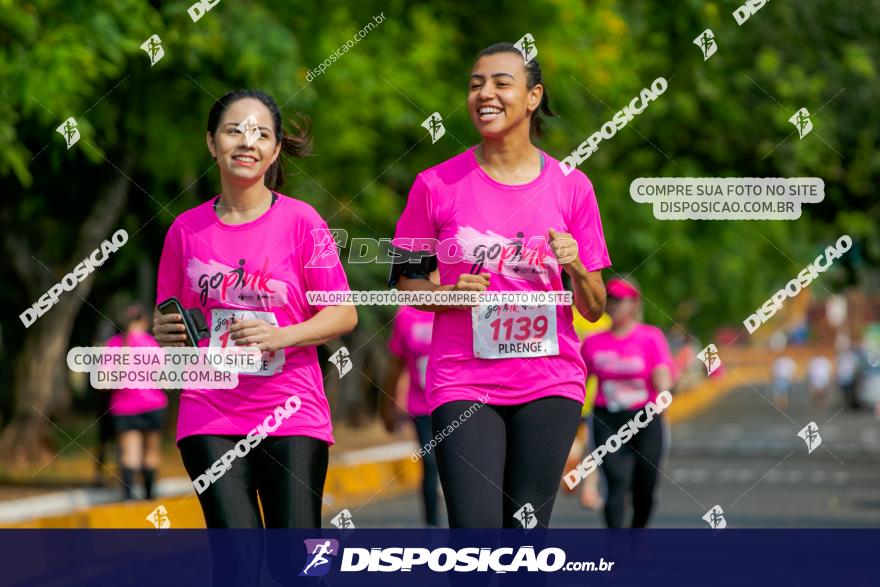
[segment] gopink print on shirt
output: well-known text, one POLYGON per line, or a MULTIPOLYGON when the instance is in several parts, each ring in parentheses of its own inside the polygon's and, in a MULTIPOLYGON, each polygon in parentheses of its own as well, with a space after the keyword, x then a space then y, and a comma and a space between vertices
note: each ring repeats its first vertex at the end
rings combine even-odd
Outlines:
POLYGON ((287 285, 283 282, 272 278, 268 258, 264 258, 261 269, 254 271, 245 270, 246 260, 240 258, 238 267, 233 268, 212 259, 206 263, 197 258, 191 257, 187 267, 187 274, 193 291, 198 292, 201 305, 205 306, 209 299, 224 305, 248 308, 272 308, 286 305, 288 300, 287 285))
POLYGON ((549 271, 558 272, 558 263, 543 236, 535 236, 525 242, 523 232, 517 232, 515 238, 507 238, 490 230, 485 233, 469 226, 460 226, 455 236, 462 249, 464 261, 471 264, 470 273, 477 274, 483 271, 498 273, 510 279, 529 282, 538 282, 550 286, 549 271))

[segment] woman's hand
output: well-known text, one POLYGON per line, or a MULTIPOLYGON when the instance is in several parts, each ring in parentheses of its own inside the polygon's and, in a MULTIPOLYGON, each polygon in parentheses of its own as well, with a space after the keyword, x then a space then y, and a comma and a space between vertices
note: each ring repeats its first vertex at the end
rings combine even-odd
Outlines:
MULTIPOLYGON (((447 292, 454 291, 482 292, 487 290, 490 282, 490 275, 487 271, 477 275, 466 273, 460 274, 454 285, 440 285, 425 279, 401 277, 398 283, 398 290, 403 291, 447 292)), ((426 304, 413 306, 423 311, 442 312, 455 309, 469 310, 473 305, 426 304)))
POLYGON ((548 232, 549 240, 549 245, 552 252, 563 270, 571 276, 574 269, 579 269, 580 262, 578 252, 578 245, 571 234, 563 232, 557 232, 550 228, 548 232))
POLYGON ((155 306, 153 316, 153 335, 161 347, 184 347, 186 338, 185 329, 183 318, 180 314, 163 314, 159 312, 158 307, 155 306))
POLYGON ((575 305, 582 316, 591 322, 597 321, 604 313, 606 293, 600 270, 588 271, 580 259, 578 252, 578 244, 571 234, 548 229, 548 233, 550 249, 561 267, 571 278, 572 287, 575 305))
POLYGON ((489 285, 490 275, 488 272, 483 272, 476 275, 467 273, 459 275, 457 282, 451 289, 454 291, 472 291, 479 292, 486 291, 489 285))
POLYGON ((284 329, 272 325, 263 320, 253 319, 236 322, 229 328, 230 336, 237 346, 257 346, 261 351, 272 352, 288 347, 284 329))
MULTIPOLYGON (((476 275, 468 273, 460 274, 455 285, 449 286, 441 286, 439 290, 447 289, 451 291, 474 292, 483 292, 488 289, 490 282, 490 273, 485 272, 476 275)), ((449 309, 470 309, 471 305, 454 306, 450 305, 445 307, 449 309)))

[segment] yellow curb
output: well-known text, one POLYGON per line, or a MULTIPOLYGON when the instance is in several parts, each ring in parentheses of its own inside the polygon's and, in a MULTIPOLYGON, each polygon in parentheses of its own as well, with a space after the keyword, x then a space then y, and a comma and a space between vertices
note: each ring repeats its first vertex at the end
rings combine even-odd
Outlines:
POLYGON ((108 528, 149 529, 154 528, 146 517, 159 505, 164 506, 174 528, 205 528, 204 521, 196 496, 167 497, 151 501, 123 502, 96 506, 62 515, 37 518, 26 522, 0 525, 4 528, 74 529, 93 528, 108 528))
POLYGON ((672 423, 681 422, 692 418, 708 408, 723 396, 733 389, 745 384, 763 383, 769 380, 768 367, 755 365, 733 368, 726 366, 726 374, 719 378, 707 378, 693 388, 675 395, 672 403, 666 411, 667 422, 672 423))
MULTIPOLYGON (((165 507, 172 528, 205 528, 204 519, 197 498, 194 494, 180 497, 168 497, 147 501, 116 503, 96 506, 62 515, 36 518, 28 521, 9 524, 0 524, 0 528, 81 528, 106 529, 117 528, 152 529, 153 525, 146 518, 159 504, 165 507)), ((400 459, 351 465, 331 465, 328 470, 324 496, 327 502, 324 508, 325 514, 349 506, 356 506, 380 496, 385 498, 416 489, 422 476, 420 466, 409 458, 400 459)), ((357 525, 356 512, 353 516, 357 525)))

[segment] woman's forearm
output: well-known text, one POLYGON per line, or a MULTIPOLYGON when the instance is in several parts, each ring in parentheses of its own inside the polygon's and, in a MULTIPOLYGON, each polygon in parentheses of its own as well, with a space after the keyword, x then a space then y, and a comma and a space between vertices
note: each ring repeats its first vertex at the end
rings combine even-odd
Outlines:
POLYGON ((404 362, 396 356, 392 355, 389 360, 388 370, 385 379, 385 384, 384 388, 380 390, 380 404, 383 408, 387 409, 398 404, 396 395, 397 383, 404 370, 405 366, 404 362))
MULTIPOLYGON (((401 291, 424 291, 428 292, 439 291, 451 291, 454 287, 450 285, 439 285, 427 279, 409 278, 401 276, 397 285, 397 289, 401 291)), ((436 305, 413 305, 411 306, 423 311, 436 312, 440 312, 448 310, 452 306, 436 305)))
POLYGON ((569 269, 568 273, 571 279, 574 301, 579 313, 592 323, 596 321, 604 314, 605 307, 606 293, 600 270, 591 272, 587 271, 580 260, 576 260, 569 269))
POLYGON ((320 311, 311 318, 301 323, 288 326, 284 328, 286 338, 284 347, 301 346, 316 346, 327 342, 349 333, 354 329, 357 323, 357 314, 355 306, 328 306, 320 311))
POLYGON ((665 365, 662 365, 655 367, 651 374, 652 385, 658 392, 671 390, 673 386, 673 379, 669 367, 665 365))

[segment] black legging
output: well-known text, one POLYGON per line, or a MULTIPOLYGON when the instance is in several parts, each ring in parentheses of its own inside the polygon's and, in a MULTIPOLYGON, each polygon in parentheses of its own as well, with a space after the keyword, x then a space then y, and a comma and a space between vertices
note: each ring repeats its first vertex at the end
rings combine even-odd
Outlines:
MULTIPOLYGON (((437 462, 434 450, 429 449, 421 459, 423 468, 422 491, 423 508, 425 519, 425 523, 429 526, 438 526, 438 473, 437 462)), ((431 416, 427 415, 413 417, 419 444, 422 448, 429 444, 432 435, 431 416)))
MULTIPOLYGON (((633 514, 631 526, 635 528, 644 528, 648 523, 654 503, 654 499, 664 442, 662 417, 655 416, 648 425, 634 434, 630 440, 615 452, 606 454, 601 466, 608 488, 604 509, 605 522, 609 528, 621 528, 624 524, 625 501, 628 493, 632 491, 633 514)), ((595 407, 593 411, 593 433, 596 447, 602 445, 628 421, 634 418, 640 410, 625 410, 617 412, 609 412, 606 408, 595 407)))
MULTIPOLYGON (((231 466, 221 477, 198 496, 208 528, 319 528, 321 524, 321 510, 323 491, 328 465, 328 446, 325 441, 303 436, 268 436, 244 457, 236 457, 231 466), (264 515, 261 521, 259 504, 264 515)), ((194 479, 201 475, 227 451, 231 450, 243 436, 195 435, 182 438, 178 444, 184 465, 190 478, 194 479)))
POLYGON ((444 404, 432 412, 434 438, 440 439, 436 447, 438 466, 451 528, 523 528, 522 523, 513 515, 526 504, 531 504, 538 527, 547 527, 564 468, 580 420, 581 404, 571 399, 560 397, 547 397, 527 403, 509 406, 485 405, 468 401, 455 401, 444 404))

